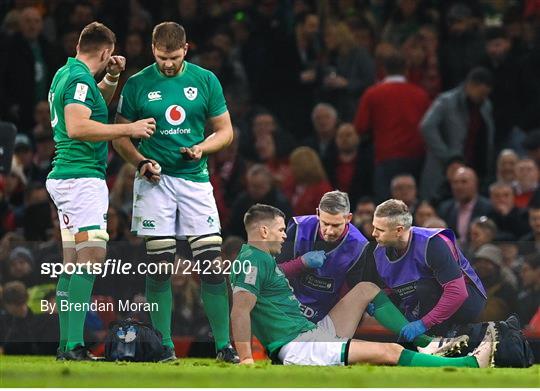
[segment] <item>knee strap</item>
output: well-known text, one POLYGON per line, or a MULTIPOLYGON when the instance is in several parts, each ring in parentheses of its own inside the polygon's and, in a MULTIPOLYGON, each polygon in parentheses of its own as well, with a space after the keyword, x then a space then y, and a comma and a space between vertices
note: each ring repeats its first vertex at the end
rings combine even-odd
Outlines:
MULTIPOLYGON (((193 255, 193 260, 201 262, 206 261, 212 261, 221 257, 221 249, 222 239, 219 233, 213 233, 205 235, 188 237, 188 241, 190 245, 193 255)), ((225 280, 223 274, 217 274, 212 271, 212 272, 205 274, 201 274, 200 277, 201 281, 212 284, 220 284, 225 280)))
MULTIPOLYGON (((147 255, 147 259, 148 263, 154 263, 156 264, 164 262, 173 264, 175 260, 176 246, 176 239, 173 237, 147 237, 145 240, 147 255)), ((158 281, 165 281, 169 278, 171 274, 167 272, 168 273, 152 274, 147 274, 148 277, 158 281)))
POLYGON ((109 239, 109 236, 106 230, 98 229, 93 229, 91 230, 81 231, 74 235, 75 243, 75 247, 77 251, 89 247, 95 247, 106 248, 107 243, 109 239))

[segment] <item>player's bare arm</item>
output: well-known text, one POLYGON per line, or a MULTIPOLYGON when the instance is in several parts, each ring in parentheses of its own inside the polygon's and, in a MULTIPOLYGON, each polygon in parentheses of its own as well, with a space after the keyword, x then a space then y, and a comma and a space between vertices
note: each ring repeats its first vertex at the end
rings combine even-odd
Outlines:
MULTIPOLYGON (((129 136, 125 136, 116 139, 112 141, 113 147, 125 161, 138 168, 141 175, 150 181, 155 183, 159 182, 160 176, 160 170, 159 165, 155 160, 146 158, 139 151, 131 141, 129 136), (139 164, 144 161, 148 161, 148 163, 143 164, 139 169, 139 164)), ((115 120, 116 124, 129 124, 132 123, 117 112, 115 120)))
POLYGON ((72 103, 65 106, 65 118, 67 134, 70 138, 82 141, 96 142, 103 141, 110 141, 123 136, 128 136, 136 138, 149 138, 155 130, 155 120, 152 118, 146 118, 130 124, 104 124, 90 119, 92 111, 87 107, 80 104, 72 103))
POLYGON ((233 303, 231 315, 232 332, 236 347, 240 360, 240 364, 252 364, 254 363, 251 346, 251 321, 250 314, 256 303, 257 297, 253 294, 246 291, 238 291, 233 294, 233 303))
POLYGON ((186 154, 189 159, 194 160, 199 160, 204 155, 208 155, 217 152, 231 144, 234 134, 229 112, 228 111, 220 115, 209 119, 210 126, 214 132, 201 143, 193 146, 189 148, 185 147, 180 147, 180 153, 186 154))
POLYGON ((126 59, 122 56, 111 56, 108 64, 106 70, 106 74, 102 80, 98 85, 103 97, 108 104, 110 103, 115 92, 118 84, 119 77, 121 72, 125 70, 126 59))

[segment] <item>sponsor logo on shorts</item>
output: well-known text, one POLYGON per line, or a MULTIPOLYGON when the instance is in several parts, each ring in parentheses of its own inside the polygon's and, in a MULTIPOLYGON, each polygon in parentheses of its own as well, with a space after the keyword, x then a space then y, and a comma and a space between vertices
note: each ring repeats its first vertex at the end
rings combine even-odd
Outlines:
POLYGON ((215 221, 210 215, 207 220, 207 222, 209 225, 209 227, 213 227, 213 225, 215 221))
POLYGON ((148 229, 155 229, 155 221, 153 220, 146 219, 142 221, 142 224, 143 228, 148 229))
POLYGON ((104 221, 107 221, 108 217, 108 214, 106 213, 104 213, 103 216, 104 221))
POLYGON ((69 225, 69 218, 66 214, 62 214, 62 218, 64 223, 66 226, 69 225))
POLYGON ((148 101, 155 101, 162 100, 161 91, 153 91, 149 92, 147 96, 148 96, 148 101))
POLYGON ((189 86, 189 87, 184 88, 184 93, 187 99, 191 101, 192 101, 195 99, 196 99, 198 91, 196 87, 189 86))
POLYGON ((165 115, 167 122, 174 126, 178 126, 184 122, 186 118, 186 114, 185 109, 178 105, 170 105, 166 110, 165 115))

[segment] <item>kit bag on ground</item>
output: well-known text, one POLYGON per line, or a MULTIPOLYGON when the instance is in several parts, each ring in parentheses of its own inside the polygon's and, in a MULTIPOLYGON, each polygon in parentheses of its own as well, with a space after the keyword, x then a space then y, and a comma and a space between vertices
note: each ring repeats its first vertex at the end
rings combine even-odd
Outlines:
POLYGON ((105 360, 110 361, 154 362, 159 361, 163 354, 164 349, 161 342, 162 338, 161 333, 150 325, 129 318, 125 320, 112 322, 111 321, 105 343, 105 360))
MULTIPOLYGON (((490 322, 494 324, 498 334, 498 341, 499 341, 495 355, 495 366, 500 367, 507 367, 526 368, 534 365, 534 357, 533 352, 529 343, 523 334, 520 322, 516 315, 512 315, 504 321, 500 321, 490 322)), ((462 325, 449 332, 446 337, 454 337, 458 335, 468 335, 470 339, 468 347, 460 353, 464 354, 472 352, 477 347, 484 337, 489 323, 487 322, 462 325)))

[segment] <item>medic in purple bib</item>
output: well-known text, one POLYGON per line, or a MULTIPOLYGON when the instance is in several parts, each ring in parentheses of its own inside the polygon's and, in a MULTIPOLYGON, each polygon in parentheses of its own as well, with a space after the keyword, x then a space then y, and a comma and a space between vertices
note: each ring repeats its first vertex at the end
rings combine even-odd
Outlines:
POLYGON ((347 193, 336 191, 331 191, 322 196, 316 215, 294 217, 289 223, 287 231, 287 241, 284 245, 284 250, 279 258, 279 266, 286 276, 297 298, 301 304, 301 308, 305 316, 315 323, 325 317, 347 291, 361 281, 362 269, 359 260, 368 241, 350 222, 352 218, 350 211, 350 205, 347 193))
POLYGON ((412 226, 412 216, 403 201, 392 199, 384 202, 376 208, 373 223, 374 228, 373 235, 378 244, 373 253, 377 273, 382 281, 399 299, 399 306, 411 323, 401 329, 400 338, 409 341, 429 330, 429 334, 445 335, 454 325, 474 322, 486 304, 486 292, 479 278, 461 251, 457 248, 454 233, 448 229, 430 229, 412 226))

